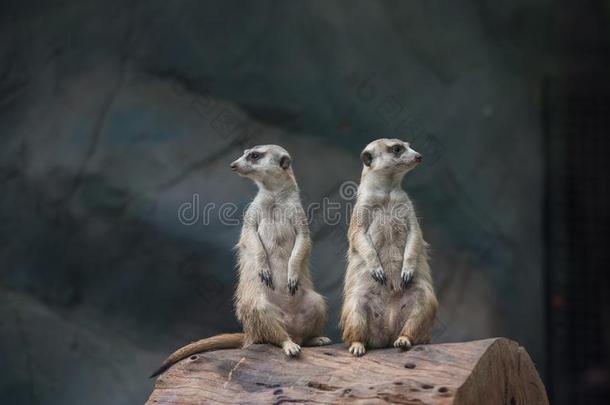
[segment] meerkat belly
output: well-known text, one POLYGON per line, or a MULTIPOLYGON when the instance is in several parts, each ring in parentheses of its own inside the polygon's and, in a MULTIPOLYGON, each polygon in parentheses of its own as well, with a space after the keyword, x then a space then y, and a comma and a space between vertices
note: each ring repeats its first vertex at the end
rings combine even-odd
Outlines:
POLYGON ((258 231, 267 256, 275 287, 284 286, 287 281, 288 262, 290 258, 295 242, 296 234, 293 226, 286 219, 282 220, 272 219, 262 219, 259 225, 258 231))
POLYGON ((367 344, 372 347, 387 347, 391 336, 393 335, 393 330, 388 319, 388 300, 379 290, 375 290, 368 293, 365 297, 365 302, 364 306, 366 311, 367 323, 367 344))
POLYGON ((369 235, 377 253, 379 260, 389 282, 389 287, 391 291, 400 286, 400 273, 402 269, 407 232, 405 222, 395 215, 397 214, 392 210, 388 210, 375 216, 368 230, 369 235))
POLYGON ((381 265, 386 275, 387 281, 387 286, 380 286, 375 283, 366 298, 368 332, 367 336, 368 344, 372 347, 389 347, 399 335, 404 323, 406 306, 404 306, 407 293, 400 288, 400 275, 402 267, 407 236, 407 229, 404 216, 399 211, 390 207, 378 211, 374 216, 368 230, 368 234, 377 253, 381 265))
POLYGON ((268 300, 279 308, 288 333, 298 345, 306 338, 311 327, 310 322, 312 318, 311 311, 315 310, 315 306, 311 302, 313 293, 308 287, 308 283, 301 283, 301 287, 294 296, 290 295, 287 287, 288 279, 288 264, 296 239, 295 228, 288 221, 262 221, 259 225, 259 231, 269 262, 275 288, 263 290, 268 300))
POLYGON ((284 322, 288 333, 294 341, 300 344, 306 339, 310 337, 312 326, 312 320, 317 318, 317 312, 319 308, 316 304, 315 299, 316 293, 308 288, 304 288, 293 297, 287 305, 284 314, 284 322))
POLYGON ((413 307, 416 303, 416 296, 409 291, 398 290, 398 291, 384 293, 380 292, 372 292, 366 297, 367 327, 367 344, 371 347, 379 348, 391 346, 395 339, 397 339, 413 307))
POLYGON ((272 277, 274 289, 267 288, 263 290, 267 300, 277 306, 281 311, 284 322, 288 325, 293 323, 298 311, 299 306, 296 298, 290 295, 287 288, 288 277, 288 263, 295 243, 296 237, 295 229, 287 219, 274 219, 263 219, 259 224, 258 231, 267 256, 272 277))

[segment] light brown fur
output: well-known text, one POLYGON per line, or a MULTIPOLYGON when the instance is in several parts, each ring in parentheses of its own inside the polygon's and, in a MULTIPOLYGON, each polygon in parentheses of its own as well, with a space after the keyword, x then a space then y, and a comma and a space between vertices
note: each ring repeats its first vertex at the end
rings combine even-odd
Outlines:
POLYGON ((421 159, 420 155, 409 147, 408 143, 395 139, 379 139, 367 145, 362 154, 364 165, 356 203, 348 232, 349 245, 341 323, 343 340, 348 343, 350 352, 356 356, 364 355, 366 346, 376 348, 393 346, 408 350, 412 345, 429 342, 438 305, 432 283, 425 242, 412 204, 401 184, 404 175, 416 166, 421 159))
POLYGON ((291 159, 287 151, 276 145, 261 145, 245 151, 243 156, 231 164, 231 168, 240 175, 251 179, 258 185, 259 191, 246 211, 239 241, 236 247, 239 276, 235 297, 235 307, 238 320, 242 323, 244 333, 219 335, 192 343, 173 353, 153 376, 159 374, 178 361, 195 353, 223 348, 235 348, 257 343, 268 343, 281 347, 287 356, 294 357, 300 355, 300 344, 315 346, 329 344, 331 339, 321 336, 326 322, 327 312, 325 299, 314 290, 309 270, 309 261, 311 242, 307 220, 300 200, 299 191, 291 166, 291 159))

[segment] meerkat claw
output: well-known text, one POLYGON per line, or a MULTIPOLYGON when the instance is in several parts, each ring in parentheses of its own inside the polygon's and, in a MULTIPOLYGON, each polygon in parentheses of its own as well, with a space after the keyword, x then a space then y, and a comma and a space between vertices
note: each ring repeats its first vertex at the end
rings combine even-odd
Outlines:
POLYGON ((294 296, 299 288, 299 280, 289 279, 288 283, 288 287, 289 293, 293 296, 294 296))
POLYGON ((284 352, 287 356, 292 358, 297 357, 300 355, 301 351, 301 347, 297 344, 291 341, 286 341, 282 346, 284 352))
POLYGON ((363 344, 358 342, 353 342, 355 343, 352 343, 349 349, 350 353, 356 357, 360 357, 364 355, 366 351, 364 346, 363 344))
POLYGON ((268 287, 273 289, 274 287, 272 278, 270 273, 266 271, 263 271, 259 273, 259 277, 261 278, 261 282, 262 282, 268 287))
POLYGON ((399 348, 403 350, 409 350, 412 346, 412 345, 409 339, 405 336, 399 336, 399 338, 393 344, 395 348, 399 348))
POLYGON ((402 273, 401 274, 401 288, 405 289, 408 288, 413 279, 413 275, 414 275, 413 271, 407 271, 402 273))
POLYGON ((376 270, 371 273, 372 278, 377 282, 382 285, 386 285, 387 284, 387 280, 386 276, 384 272, 380 270, 376 270))

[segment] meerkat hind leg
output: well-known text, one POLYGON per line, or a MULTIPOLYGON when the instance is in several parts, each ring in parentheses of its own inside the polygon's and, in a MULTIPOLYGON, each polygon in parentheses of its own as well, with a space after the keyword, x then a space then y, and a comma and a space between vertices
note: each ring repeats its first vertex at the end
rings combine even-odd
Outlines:
POLYGON ((255 305, 249 311, 247 316, 242 316, 245 334, 252 337, 252 342, 263 343, 269 343, 281 347, 284 353, 289 357, 296 357, 300 355, 301 347, 291 339, 285 327, 285 325, 281 320, 281 310, 276 306, 265 300, 262 300, 255 305))
POLYGON ((362 304, 362 299, 357 296, 349 296, 346 300, 343 306, 341 315, 342 335, 343 341, 350 344, 349 351, 354 356, 359 357, 363 356, 366 351, 363 343, 367 334, 367 329, 368 325, 366 311, 362 304))
POLYGON ((436 314, 438 303, 431 288, 426 288, 418 291, 414 296, 416 300, 411 311, 408 315, 402 328, 398 338, 394 343, 395 347, 407 350, 414 344, 420 344, 429 342, 432 327, 436 314))

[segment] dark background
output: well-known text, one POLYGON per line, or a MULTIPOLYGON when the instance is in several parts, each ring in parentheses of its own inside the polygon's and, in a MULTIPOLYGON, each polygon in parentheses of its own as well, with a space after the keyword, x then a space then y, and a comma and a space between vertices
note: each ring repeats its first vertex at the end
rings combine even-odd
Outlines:
MULTIPOLYGON (((255 193, 255 186, 231 173, 227 165, 252 144, 279 143, 291 152, 304 203, 338 202, 350 206, 341 188, 360 177, 359 153, 367 142, 380 137, 401 137, 424 155, 424 164, 407 176, 404 185, 416 205, 426 238, 432 247, 432 267, 441 308, 433 340, 440 342, 507 336, 525 346, 540 370, 553 403, 607 403, 609 382, 610 302, 606 293, 608 262, 608 138, 610 126, 610 1, 600 1, 345 1, 5 1, 0 4, 0 399, 7 404, 143 404, 154 383, 146 377, 170 351, 189 341, 220 332, 238 330, 231 303, 235 276, 233 250, 240 228, 219 219, 219 206, 230 202, 242 209, 255 193), (192 224, 178 220, 179 208, 190 202, 192 224), (217 204, 206 222, 202 211, 208 203, 217 204)), ((326 333, 338 339, 337 317, 345 260, 345 219, 334 225, 317 215, 312 218, 312 275, 332 310, 326 333)))

